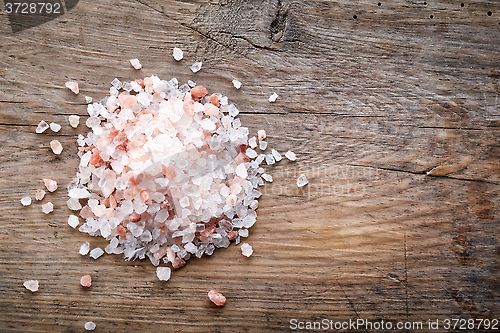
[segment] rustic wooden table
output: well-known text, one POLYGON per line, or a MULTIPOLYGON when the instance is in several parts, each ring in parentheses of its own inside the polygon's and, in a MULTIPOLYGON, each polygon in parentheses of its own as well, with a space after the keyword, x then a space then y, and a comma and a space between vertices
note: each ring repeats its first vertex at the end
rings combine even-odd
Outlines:
MULTIPOLYGON (((12 32, 4 10, 0 16, 0 332, 84 332, 84 323, 92 319, 97 325, 96 332, 265 332, 290 331, 309 322, 359 320, 398 323, 422 323, 424 329, 437 320, 442 332, 447 319, 479 319, 500 319, 500 239, 499 235, 500 147, 500 5, 497 1, 407 0, 382 1, 228 0, 170 1, 82 0, 68 13, 33 28, 12 32), (126 262, 121 255, 106 255, 96 260, 77 254, 81 243, 104 247, 106 242, 69 228, 66 187, 78 168, 76 134, 86 134, 86 127, 70 128, 66 116, 73 114, 86 115, 84 96, 103 99, 113 79, 130 80, 155 74, 165 79, 190 80, 228 95, 241 111, 241 122, 252 131, 263 128, 268 132, 270 144, 282 152, 292 148, 298 155, 297 163, 284 161, 268 169, 275 181, 263 187, 257 221, 247 241, 254 247, 254 255, 247 259, 234 244, 208 258, 190 260, 187 266, 173 273, 169 282, 159 282, 149 261, 126 262), (61 187, 43 200, 54 202, 55 211, 49 215, 42 214, 40 201, 22 208, 19 199, 42 187, 42 178, 55 178, 61 187), (35 127, 41 119, 64 125, 60 133, 35 134, 35 127), (210 289, 220 290, 229 298, 225 307, 217 309, 205 296, 210 289), (65 147, 60 157, 50 153, 49 142, 56 137, 65 147), (68 79, 80 82, 81 94, 76 96, 63 86, 68 79), (78 285, 82 274, 91 274, 95 282, 89 291, 78 285), (33 294, 21 285, 28 279, 40 280, 40 290, 33 294), (296 177, 305 171, 310 185, 300 190, 295 186, 296 177), (171 56, 174 45, 185 50, 185 59, 177 63, 171 56), (188 67, 196 61, 203 61, 203 70, 193 75, 188 67), (136 72, 127 61, 139 57, 144 69, 136 72), (266 100, 273 91, 281 96, 273 105, 266 100), (232 87, 234 77, 244 84, 239 91, 232 87)), ((362 326, 344 331, 371 331, 362 326)))

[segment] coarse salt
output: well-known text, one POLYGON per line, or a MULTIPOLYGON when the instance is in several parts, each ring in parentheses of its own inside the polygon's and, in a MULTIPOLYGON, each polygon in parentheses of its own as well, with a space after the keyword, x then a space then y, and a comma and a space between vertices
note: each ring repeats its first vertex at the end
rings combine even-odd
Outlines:
POLYGON ((93 248, 95 249, 91 250, 89 255, 94 259, 98 259, 100 257, 104 254, 104 252, 101 248, 97 247, 99 248, 93 248))
POLYGON ((157 269, 156 271, 158 279, 162 281, 167 281, 170 279, 171 273, 171 269, 168 267, 157 267, 157 269))
POLYGON ((47 202, 47 203, 42 205, 42 212, 46 214, 48 214, 52 212, 53 210, 53 204, 51 202, 47 202))
POLYGON ((24 287, 34 293, 34 292, 38 291, 39 287, 39 282, 36 280, 28 280, 23 283, 23 285, 24 287))
POLYGON ((308 184, 308 181, 305 174, 301 174, 298 178, 297 181, 297 185, 298 187, 302 187, 308 184))
POLYGON ((38 125, 36 129, 36 133, 38 134, 42 133, 50 127, 46 122, 42 120, 38 125))
POLYGON ((209 298, 215 305, 220 306, 224 306, 226 302, 226 297, 222 294, 214 290, 210 290, 208 293, 208 296, 209 298))
POLYGON ((20 201, 23 206, 27 206, 31 205, 32 200, 31 197, 23 197, 20 201))
POLYGON ((95 330, 96 326, 92 321, 89 321, 85 323, 84 328, 89 331, 91 331, 95 330))
POLYGON ((79 221, 78 217, 74 215, 70 215, 68 219, 68 223, 72 228, 76 228, 79 224, 79 221))
POLYGON ((50 123, 50 129, 54 132, 59 132, 61 128, 61 125, 56 123, 50 123))
POLYGON ((91 276, 89 275, 83 275, 80 280, 80 282, 81 286, 86 287, 91 287, 92 281, 91 276))
POLYGON ((76 115, 70 115, 68 118, 69 122, 71 127, 76 128, 78 127, 79 123, 80 117, 76 115))
POLYGON ((57 185, 57 182, 55 180, 49 179, 43 179, 44 183, 46 187, 49 192, 53 192, 58 189, 57 185))
POLYGON ((240 89, 242 84, 241 82, 235 79, 232 80, 233 85, 236 89, 240 89))
POLYGON ((203 62, 195 62, 190 68, 193 73, 197 73, 200 69, 201 71, 202 63, 203 62))
POLYGON ((79 89, 78 84, 77 82, 66 82, 65 85, 68 88, 74 93, 77 94, 79 93, 79 89))
POLYGON ((137 70, 141 69, 142 67, 141 63, 140 63, 139 59, 130 59, 130 63, 134 69, 135 68, 137 70))
POLYGON ((250 257, 253 253, 253 251, 252 246, 247 243, 243 243, 241 246, 241 250, 243 255, 247 257, 250 257))
POLYGON ((173 56, 176 61, 179 61, 183 59, 183 52, 180 48, 174 47, 173 52, 173 56))
POLYGON ((285 157, 291 161, 296 161, 296 154, 290 150, 285 153, 285 157))
POLYGON ((44 198, 46 192, 42 189, 38 189, 36 190, 35 199, 40 201, 41 200, 44 198))
POLYGON ((50 142, 50 146, 53 152, 58 155, 62 153, 63 148, 61 144, 58 140, 53 140, 51 141, 50 142))
POLYGON ((272 93, 269 98, 269 102, 273 103, 274 102, 276 101, 279 96, 277 95, 279 94, 273 93, 272 93))
POLYGON ((79 252, 79 254, 83 255, 87 255, 88 254, 90 249, 90 245, 89 242, 85 242, 85 243, 81 245, 79 252))

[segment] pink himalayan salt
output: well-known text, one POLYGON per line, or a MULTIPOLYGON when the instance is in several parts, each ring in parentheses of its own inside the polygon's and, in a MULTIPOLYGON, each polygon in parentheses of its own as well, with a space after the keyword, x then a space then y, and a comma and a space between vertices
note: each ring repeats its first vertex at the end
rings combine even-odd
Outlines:
POLYGON ((123 92, 118 95, 118 99, 120 103, 121 108, 123 109, 127 109, 131 107, 135 104, 137 103, 137 98, 129 93, 127 92, 123 92))
POLYGON ((58 189, 57 185, 57 182, 51 179, 45 179, 43 180, 46 187, 49 192, 53 192, 58 189))
POLYGON ((63 148, 61 144, 58 140, 52 140, 50 143, 51 148, 54 153, 58 155, 62 153, 63 148))
POLYGON ((53 211, 53 204, 50 202, 45 203, 47 204, 42 205, 42 209, 43 213, 48 214, 53 211))
POLYGON ((266 134, 265 130, 259 130, 257 133, 259 141, 264 140, 266 138, 266 134))
POLYGON ((91 287, 92 282, 91 277, 90 275, 83 275, 80 280, 80 284, 84 287, 91 287))
POLYGON ((78 127, 79 123, 79 121, 80 117, 76 115, 70 115, 68 118, 69 122, 71 126, 72 127, 74 128, 78 127))
POLYGON ((192 97, 197 98, 201 98, 207 95, 208 94, 208 90, 205 87, 201 86, 197 86, 190 90, 190 92, 192 97))
POLYGON ((209 116, 218 116, 219 114, 219 108, 214 105, 210 103, 208 103, 204 105, 204 113, 209 116))
POLYGON ((28 280, 23 283, 23 285, 24 287, 32 292, 34 292, 38 291, 39 287, 39 282, 36 280, 28 280))
POLYGON ((74 93, 77 94, 79 93, 79 89, 78 84, 77 82, 66 82, 65 85, 68 88, 74 93))
POLYGON ((44 197, 46 192, 42 189, 37 189, 35 196, 35 199, 38 200, 42 200, 44 197))
POLYGON ((226 298, 220 293, 214 290, 210 290, 208 293, 208 296, 211 301, 218 306, 224 306, 226 302, 226 298))

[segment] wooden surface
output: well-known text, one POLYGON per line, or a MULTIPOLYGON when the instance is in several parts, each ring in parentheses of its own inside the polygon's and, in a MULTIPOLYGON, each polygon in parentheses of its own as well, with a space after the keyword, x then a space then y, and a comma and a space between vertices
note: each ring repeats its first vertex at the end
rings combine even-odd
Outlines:
POLYGON ((69 13, 37 27, 12 34, 6 13, 0 16, 0 332, 84 332, 84 322, 94 320, 98 332, 266 332, 291 331, 289 320, 306 321, 364 319, 375 321, 427 321, 446 318, 487 319, 500 318, 500 250, 498 197, 500 189, 500 63, 500 4, 496 1, 431 1, 351 1, 223 0, 217 1, 81 0, 69 13), (191 80, 229 96, 241 111, 241 122, 252 131, 263 128, 269 133, 269 144, 282 152, 292 148, 298 155, 297 163, 285 162, 266 168, 276 180, 264 187, 256 222, 247 241, 255 248, 253 257, 243 257, 238 246, 216 251, 212 258, 191 260, 186 267, 174 272, 169 282, 159 282, 149 261, 126 262, 120 255, 106 255, 97 260, 78 255, 79 245, 89 240, 92 247, 106 245, 105 241, 78 232, 67 225, 66 186, 75 175, 78 163, 75 141, 78 133, 86 133, 86 126, 70 129, 66 116, 73 114, 86 115, 84 96, 103 99, 113 79, 130 80, 155 74, 165 79, 191 80), (18 200, 41 187, 43 177, 56 179, 61 187, 43 200, 54 202, 54 213, 43 215, 40 201, 23 208, 18 200), (205 296, 210 289, 220 290, 229 298, 225 307, 216 309, 205 296), (34 134, 37 123, 41 120, 63 124, 60 133, 34 134), (33 295, 21 285, 27 278, 40 280, 40 290, 33 295), (51 153, 48 144, 55 137, 65 146, 60 158, 51 153), (75 96, 63 86, 68 79, 80 82, 81 95, 75 96), (78 285, 82 274, 92 274, 95 283, 89 291, 78 285), (185 50, 185 60, 175 63, 170 53, 175 45, 185 50), (307 174, 309 186, 297 190, 295 180, 302 171, 307 174), (131 68, 127 60, 138 57, 144 66, 139 72, 131 68), (203 70, 193 75, 188 68, 194 61, 203 61, 203 70), (274 105, 266 100, 273 91, 281 95, 274 105), (233 77, 244 83, 240 91, 231 87, 233 77))

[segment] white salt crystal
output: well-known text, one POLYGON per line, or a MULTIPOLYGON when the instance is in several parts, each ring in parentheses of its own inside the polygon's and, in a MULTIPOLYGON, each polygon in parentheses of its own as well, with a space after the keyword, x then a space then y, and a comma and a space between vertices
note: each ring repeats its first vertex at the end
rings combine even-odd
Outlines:
POLYGON ((258 140, 260 141, 264 140, 267 136, 265 130, 261 129, 262 130, 258 130, 257 135, 258 140))
POLYGON ((57 188, 57 182, 51 179, 43 179, 45 185, 49 192, 54 192, 57 188))
POLYGON ((84 326, 86 330, 91 331, 95 330, 96 326, 92 321, 88 321, 90 322, 86 322, 84 326))
POLYGON ((248 229, 240 229, 238 232, 239 236, 242 237, 248 237, 249 233, 248 229))
POLYGON ((280 153, 274 149, 272 149, 271 152, 276 162, 278 162, 282 160, 282 157, 280 153))
POLYGON ((211 131, 215 130, 216 126, 213 121, 212 121, 208 118, 206 118, 200 121, 200 123, 201 127, 206 130, 211 131))
POLYGON ((302 187, 306 185, 307 183, 308 185, 308 181, 305 175, 306 174, 302 174, 298 177, 297 181, 297 185, 298 187, 302 187))
POLYGON ((78 217, 74 215, 70 215, 68 219, 68 223, 72 228, 76 228, 78 226, 79 222, 79 221, 78 217))
POLYGON ((192 88, 196 86, 196 83, 191 80, 188 80, 187 82, 190 87, 192 88))
MULTIPOLYGON (((68 194, 70 198, 75 198, 79 199, 82 198, 86 198, 90 197, 90 193, 85 189, 81 188, 75 188, 68 191, 68 194)), ((50 189, 49 190, 50 192, 50 189)))
POLYGON ((261 151, 262 149, 262 151, 266 149, 267 147, 267 142, 265 141, 259 141, 259 147, 261 151))
POLYGON ((77 198, 71 198, 67 201, 67 205, 70 210, 80 210, 82 207, 77 198))
POLYGON ((243 243, 241 246, 241 250, 243 255, 247 257, 249 257, 253 254, 253 250, 251 246, 247 243, 243 243))
POLYGON ((70 115, 68 118, 69 122, 71 126, 71 127, 76 128, 78 127, 79 123, 79 121, 80 117, 76 115, 70 115))
POLYGON ((265 160, 267 164, 267 165, 271 165, 275 163, 275 162, 274 158, 272 154, 268 154, 265 156, 265 160))
POLYGON ((202 62, 195 62, 190 68, 194 74, 195 73, 197 72, 201 69, 202 65, 202 62))
POLYGON ((58 155, 62 153, 63 148, 61 144, 58 140, 53 140, 51 141, 50 142, 50 146, 53 152, 58 155))
POLYGON ((256 157, 258 156, 256 155, 258 155, 256 151, 250 148, 247 148, 246 152, 245 152, 248 157, 252 159, 256 157))
POLYGON ((45 203, 47 204, 42 205, 42 212, 46 214, 48 214, 52 212, 53 210, 53 204, 50 202, 45 203))
POLYGON ((170 278, 171 273, 171 269, 168 267, 157 267, 157 271, 156 271, 158 279, 162 281, 168 281, 170 278))
POLYGON ((245 179, 248 176, 247 169, 244 163, 240 163, 236 168, 235 171, 236 175, 240 177, 245 179))
POLYGON ((296 156, 295 153, 289 150, 289 152, 288 150, 285 154, 285 157, 291 161, 295 161, 296 160, 296 156))
POLYGON ((268 182, 272 182, 273 180, 272 176, 268 174, 265 173, 261 175, 262 178, 268 182))
POLYGON ((249 146, 252 148, 252 149, 257 147, 257 138, 255 137, 251 137, 248 141, 249 146))
POLYGON ((141 63, 140 63, 139 59, 135 58, 137 59, 130 59, 130 63, 132 66, 133 67, 137 70, 141 69, 142 67, 141 63))
POLYGON ((61 125, 60 125, 56 123, 51 123, 50 125, 50 129, 54 132, 59 132, 61 128, 61 125))
POLYGON ((86 96, 85 95, 85 100, 87 104, 92 103, 92 97, 86 96))
POLYGON ((240 88, 242 84, 241 82, 235 79, 232 80, 233 85, 236 89, 240 89, 240 88))
POLYGON ((36 280, 28 280, 23 283, 23 285, 24 287, 32 292, 34 292, 38 291, 39 287, 39 282, 36 280))
MULTIPOLYGON (((179 61, 183 59, 183 52, 180 48, 174 47, 173 52, 173 56, 176 61, 179 61)), ((201 65, 200 66, 201 68, 201 65)))
POLYGON ((111 82, 111 84, 114 88, 118 90, 122 88, 122 84, 120 80, 116 78, 111 82))
POLYGON ((271 94, 269 98, 269 102, 275 102, 277 100, 278 96, 278 94, 274 93, 272 94, 271 94))
POLYGON ((74 93, 77 94, 79 93, 79 89, 78 84, 77 82, 66 82, 65 85, 68 88, 74 93))
POLYGON ((87 243, 82 244, 79 251, 79 254, 83 255, 87 255, 89 253, 90 247, 90 246, 89 242, 85 242, 87 243))
POLYGON ((42 120, 38 125, 36 129, 36 133, 38 134, 42 133, 49 128, 49 126, 46 122, 42 120))
POLYGON ((184 249, 188 252, 193 254, 199 249, 191 242, 189 242, 184 245, 184 249))
POLYGON ((235 104, 230 104, 228 107, 228 112, 231 117, 235 117, 239 114, 239 110, 233 105, 235 104))
POLYGON ((31 197, 24 197, 20 200, 22 205, 24 206, 28 206, 30 205, 32 201, 31 197))
POLYGON ((101 248, 97 247, 90 251, 90 257, 94 258, 92 259, 97 259, 103 255, 104 253, 104 252, 101 248))

